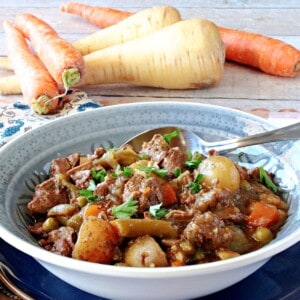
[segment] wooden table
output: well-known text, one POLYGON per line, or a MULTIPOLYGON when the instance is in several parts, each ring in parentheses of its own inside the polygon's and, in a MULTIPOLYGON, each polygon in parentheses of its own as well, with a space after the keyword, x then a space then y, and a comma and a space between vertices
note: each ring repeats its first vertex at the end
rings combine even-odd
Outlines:
MULTIPOLYGON (((103 105, 113 105, 123 103, 159 100, 164 101, 168 100, 185 101, 214 104, 246 111, 263 117, 282 125, 286 123, 300 121, 300 76, 293 78, 283 78, 264 74, 257 70, 226 61, 224 77, 220 83, 213 87, 195 90, 165 90, 161 89, 137 87, 126 85, 105 85, 81 89, 91 98, 103 105)), ((300 49, 300 0, 282 0, 272 1, 250 0, 234 0, 230 1, 224 0, 170 0, 158 1, 124 0, 120 1, 106 0, 99 1, 93 0, 83 0, 80 2, 95 5, 101 5, 134 12, 156 5, 171 5, 178 8, 183 18, 207 18, 221 26, 241 29, 259 33, 283 40, 300 49)), ((26 12, 34 14, 52 25, 60 35, 70 41, 83 37, 99 29, 95 26, 78 17, 58 12, 60 5, 66 1, 59 0, 44 1, 32 0, 1 0, 0 5, 0 21, 8 20, 13 22, 14 18, 17 14, 26 12)), ((3 119, 3 107, 11 105, 14 101, 23 101, 20 95, 14 96, 0 96, 0 124, 3 119)), ((0 31, 0 56, 6 56, 6 43, 2 25, 0 31)), ((12 74, 12 71, 0 70, 0 77, 12 74)))

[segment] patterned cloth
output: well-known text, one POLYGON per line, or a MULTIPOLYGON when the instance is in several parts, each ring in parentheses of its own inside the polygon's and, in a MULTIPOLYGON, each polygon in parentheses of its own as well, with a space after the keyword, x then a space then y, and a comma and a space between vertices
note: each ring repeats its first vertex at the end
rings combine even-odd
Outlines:
POLYGON ((62 116, 75 114, 84 111, 101 107, 101 105, 88 98, 85 93, 75 91, 69 96, 70 100, 59 113, 51 115, 39 115, 34 112, 29 106, 20 102, 0 104, 0 147, 2 146, 13 138, 31 129, 35 128, 55 119, 62 116))

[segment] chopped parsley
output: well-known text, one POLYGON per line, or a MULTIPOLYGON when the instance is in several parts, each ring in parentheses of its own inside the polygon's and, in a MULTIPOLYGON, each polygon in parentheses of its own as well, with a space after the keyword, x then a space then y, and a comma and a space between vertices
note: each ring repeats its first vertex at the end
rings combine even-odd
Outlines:
POLYGON ((105 170, 100 170, 98 171, 94 169, 92 169, 91 172, 93 179, 97 181, 98 182, 103 182, 105 178, 105 177, 107 174, 105 170))
POLYGON ((129 219, 132 215, 136 213, 138 206, 138 201, 133 199, 130 199, 118 206, 112 208, 112 213, 116 218, 121 219, 129 219))
POLYGON ((127 177, 131 177, 133 174, 133 169, 130 167, 124 167, 122 171, 122 176, 127 177))
POLYGON ((195 157, 190 157, 190 159, 185 162, 185 166, 189 169, 191 170, 196 169, 199 165, 201 163, 202 159, 200 155, 199 155, 195 157))
POLYGON ((94 202, 100 200, 100 198, 96 195, 94 195, 94 192, 96 188, 97 182, 103 182, 105 178, 106 174, 106 171, 104 170, 100 170, 98 171, 94 169, 91 170, 92 179, 90 179, 88 188, 87 189, 83 189, 79 191, 80 196, 86 197, 88 201, 94 202))
POLYGON ((93 194, 93 190, 85 189, 83 189, 79 191, 80 196, 82 196, 86 198, 87 198, 88 201, 93 202, 98 201, 99 199, 99 197, 98 196, 93 194))
POLYGON ((132 168, 130 167, 125 167, 122 169, 120 165, 117 165, 117 166, 114 173, 111 174, 112 177, 117 178, 118 176, 118 174, 120 174, 124 177, 130 177, 134 175, 134 172, 132 168))
POLYGON ((174 168, 173 174, 174 174, 176 178, 180 176, 181 174, 181 169, 180 168, 176 168, 175 170, 174 168))
POLYGON ((192 194, 197 194, 195 193, 201 192, 199 191, 203 188, 202 187, 201 183, 200 183, 204 176, 203 174, 199 173, 194 180, 194 181, 189 184, 189 187, 192 194))
POLYGON ((268 174, 263 167, 259 167, 259 182, 263 184, 273 192, 276 193, 278 192, 278 187, 272 180, 268 174))
POLYGON ((165 141, 169 144, 170 144, 172 138, 179 136, 180 132, 177 128, 176 130, 175 130, 172 132, 168 134, 164 134, 163 137, 165 141))
POLYGON ((169 211, 169 210, 165 208, 161 208, 162 204, 163 203, 158 203, 160 204, 150 206, 149 211, 152 216, 156 219, 160 219, 164 217, 169 211))
POLYGON ((150 177, 151 173, 155 174, 162 178, 166 178, 168 174, 168 171, 165 169, 161 169, 154 167, 140 165, 136 167, 138 170, 143 171, 147 174, 148 177, 150 177))

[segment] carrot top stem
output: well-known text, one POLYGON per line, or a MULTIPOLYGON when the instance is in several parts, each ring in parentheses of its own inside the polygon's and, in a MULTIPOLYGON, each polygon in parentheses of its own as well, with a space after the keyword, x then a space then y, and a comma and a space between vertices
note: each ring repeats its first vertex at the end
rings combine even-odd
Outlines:
POLYGON ((36 113, 41 114, 48 114, 51 110, 53 106, 53 100, 54 100, 60 97, 60 95, 59 95, 55 97, 51 98, 46 95, 42 95, 37 98, 32 99, 32 103, 31 104, 32 108, 36 113))
POLYGON ((65 94, 67 92, 70 86, 77 84, 80 80, 81 76, 80 75, 80 71, 76 68, 70 68, 68 69, 63 71, 62 74, 62 79, 65 90, 65 94))

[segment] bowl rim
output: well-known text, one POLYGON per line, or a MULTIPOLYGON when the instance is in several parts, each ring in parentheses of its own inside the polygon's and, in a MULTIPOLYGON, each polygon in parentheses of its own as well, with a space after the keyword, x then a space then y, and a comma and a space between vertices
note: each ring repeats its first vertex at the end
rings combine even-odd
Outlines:
MULTIPOLYGON (((0 224, 0 237, 9 244, 40 262, 66 269, 79 271, 89 274, 107 275, 117 277, 136 277, 136 276, 148 278, 162 278, 167 274, 169 278, 183 275, 188 276, 192 276, 197 273, 206 274, 238 268, 269 259, 273 256, 281 252, 300 241, 300 228, 278 241, 273 242, 257 250, 231 259, 201 264, 176 267, 142 268, 121 266, 107 265, 82 261, 52 253, 40 247, 22 239, 15 235, 0 224)), ((120 104, 102 107, 72 115, 68 115, 52 120, 17 137, 0 148, 0 154, 8 148, 13 147, 14 144, 27 139, 27 137, 39 131, 49 127, 54 126, 70 118, 75 119, 84 117, 86 115, 92 115, 96 114, 100 111, 104 112, 135 107, 150 107, 176 105, 187 107, 201 107, 209 109, 215 109, 233 114, 238 114, 238 115, 257 122, 271 129, 278 127, 259 116, 235 109, 212 104, 176 101, 154 101, 152 102, 143 102, 120 104)))

